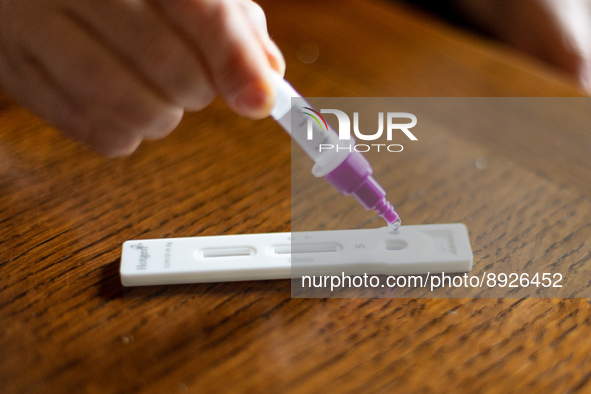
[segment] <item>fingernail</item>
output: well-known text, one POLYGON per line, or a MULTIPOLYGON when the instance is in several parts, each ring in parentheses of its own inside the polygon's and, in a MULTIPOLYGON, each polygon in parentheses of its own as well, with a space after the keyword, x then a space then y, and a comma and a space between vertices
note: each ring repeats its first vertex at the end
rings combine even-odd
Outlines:
POLYGON ((260 87, 252 87, 252 86, 242 90, 237 96, 235 104, 239 112, 247 116, 255 118, 259 118, 267 116, 271 109, 270 96, 269 91, 260 87))
POLYGON ((271 66, 282 76, 284 76, 286 67, 286 63, 282 53, 279 48, 274 41, 269 39, 269 43, 267 46, 267 50, 272 60, 270 59, 271 66))

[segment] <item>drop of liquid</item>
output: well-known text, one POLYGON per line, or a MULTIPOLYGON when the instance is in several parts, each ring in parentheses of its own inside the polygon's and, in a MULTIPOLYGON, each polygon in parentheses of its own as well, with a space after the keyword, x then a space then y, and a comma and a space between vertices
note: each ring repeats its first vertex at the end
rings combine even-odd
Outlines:
POLYGON ((388 226, 390 230, 391 231, 396 231, 400 228, 401 224, 401 222, 400 218, 397 218, 397 220, 393 222, 389 223, 388 222, 388 226))

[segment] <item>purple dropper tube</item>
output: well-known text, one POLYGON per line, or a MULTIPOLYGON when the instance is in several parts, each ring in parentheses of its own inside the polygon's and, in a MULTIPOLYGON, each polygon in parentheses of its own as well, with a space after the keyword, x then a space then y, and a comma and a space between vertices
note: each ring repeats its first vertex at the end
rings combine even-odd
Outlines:
POLYGON ((392 231, 397 231, 401 224, 400 218, 391 203, 387 201, 385 191, 372 176, 373 171, 369 163, 361 153, 355 151, 350 153, 342 163, 332 171, 323 177, 345 196, 349 195, 353 195, 362 206, 367 210, 373 210, 388 223, 388 225, 392 231))
POLYGON ((297 125, 307 124, 307 118, 304 114, 310 106, 295 90, 287 81, 277 75, 275 83, 276 91, 276 100, 271 115, 292 137, 316 163, 312 171, 315 176, 324 178, 340 192, 345 196, 353 195, 365 209, 377 212, 380 217, 384 218, 392 231, 397 231, 402 221, 392 205, 387 200, 385 191, 372 176, 373 171, 369 163, 360 152, 352 151, 347 153, 343 149, 323 152, 319 147, 326 144, 337 146, 344 141, 339 141, 338 136, 330 127, 326 130, 311 124, 314 128, 311 133, 301 130, 291 130, 292 124, 297 125), (292 116, 300 118, 292 121, 292 116), (308 137, 312 134, 313 138, 308 137))

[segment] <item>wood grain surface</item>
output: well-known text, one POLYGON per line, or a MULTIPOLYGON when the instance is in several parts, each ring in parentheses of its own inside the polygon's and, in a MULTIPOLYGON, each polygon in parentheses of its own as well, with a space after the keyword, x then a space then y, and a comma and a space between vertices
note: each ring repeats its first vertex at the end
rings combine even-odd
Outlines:
MULTIPOLYGON (((588 298, 397 298, 291 299, 290 281, 272 281, 122 288, 118 272, 122 241, 130 239, 287 231, 291 230, 290 140, 272 120, 249 121, 232 114, 219 99, 201 113, 187 114, 177 130, 163 141, 144 143, 130 158, 106 160, 72 141, 4 96, 0 100, 0 393, 316 393, 325 392, 450 393, 582 393, 591 391, 591 306, 588 298)), ((591 135, 582 116, 555 134, 526 127, 519 133, 493 124, 480 128, 448 120, 447 126, 429 121, 431 136, 394 164, 372 159, 376 173, 391 173, 384 183, 407 224, 461 221, 468 225, 475 254, 475 270, 503 262, 517 268, 531 260, 544 264, 560 263, 572 268, 570 275, 586 281, 591 260, 591 182, 590 169, 591 135), (477 158, 486 158, 486 167, 474 165, 477 158)), ((286 55, 289 81, 308 96, 578 96, 576 89, 558 72, 499 45, 461 31, 399 3, 370 0, 262 0, 271 33, 286 55)), ((357 207, 344 215, 314 215, 315 224, 328 228, 350 222, 357 226, 376 227, 377 220, 357 207)), ((318 198, 318 207, 337 208, 349 200, 326 192, 318 198)), ((575 103, 552 109, 558 113, 584 113, 585 98, 575 103)))

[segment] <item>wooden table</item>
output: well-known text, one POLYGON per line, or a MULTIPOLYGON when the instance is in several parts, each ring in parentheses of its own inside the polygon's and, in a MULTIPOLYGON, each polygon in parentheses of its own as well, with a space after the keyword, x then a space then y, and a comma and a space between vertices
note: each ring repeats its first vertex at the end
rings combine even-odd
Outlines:
MULTIPOLYGON (((219 100, 199 114, 187 114, 176 132, 161 142, 145 143, 130 158, 106 160, 61 136, 56 130, 5 98, 0 101, 0 389, 4 393, 74 393, 381 392, 426 393, 588 392, 591 388, 591 308, 588 299, 355 299, 292 299, 288 280, 131 288, 122 288, 118 274, 121 243, 127 239, 290 231, 290 141, 272 120, 250 121, 234 116, 219 100)), ((475 269, 509 259, 519 266, 530 260, 568 263, 578 275, 591 263, 591 174, 590 165, 591 136, 582 125, 557 137, 528 130, 513 136, 498 128, 441 130, 412 157, 416 165, 392 176, 401 186, 389 194, 408 224, 466 221, 475 253, 475 269), (486 169, 474 165, 477 157, 486 157, 486 169), (446 149, 427 149, 437 143, 446 149), (479 175, 477 183, 465 182, 479 175)), ((445 25, 404 5, 374 0, 282 1, 262 0, 272 35, 286 55, 289 80, 307 96, 575 96, 579 93, 557 72, 500 46, 445 25)))

